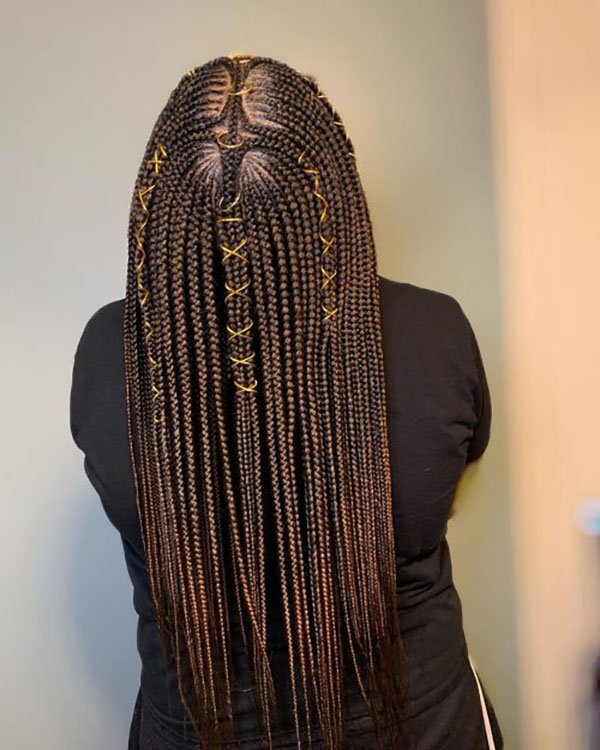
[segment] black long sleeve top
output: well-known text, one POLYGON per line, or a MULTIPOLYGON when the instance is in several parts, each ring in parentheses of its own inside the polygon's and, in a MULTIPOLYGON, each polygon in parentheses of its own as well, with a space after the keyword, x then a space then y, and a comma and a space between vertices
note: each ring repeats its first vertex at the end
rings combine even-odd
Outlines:
MULTIPOLYGON (((449 294, 379 277, 380 287, 393 493, 399 614, 409 670, 407 712, 416 733, 418 750, 482 750, 487 747, 477 686, 469 666, 460 599, 453 582, 450 553, 446 537, 447 523, 458 482, 466 464, 482 456, 490 438, 491 398, 475 333, 460 304, 449 294)), ((195 745, 184 737, 182 707, 178 697, 174 664, 163 665, 150 598, 127 442, 122 331, 124 299, 104 304, 86 323, 74 356, 70 409, 72 436, 84 455, 84 468, 101 501, 108 518, 121 536, 126 564, 133 588, 133 605, 138 616, 137 645, 141 661, 140 689, 129 736, 129 750, 181 750, 195 745), (142 704, 145 712, 145 729, 140 729, 142 704)), ((366 712, 355 695, 349 697, 349 747, 374 747, 366 712)), ((263 748, 249 707, 239 705, 240 747, 246 750, 263 748)), ((501 731, 488 696, 484 691, 498 750, 502 747, 501 731)), ((275 746, 294 748, 292 731, 275 746)))

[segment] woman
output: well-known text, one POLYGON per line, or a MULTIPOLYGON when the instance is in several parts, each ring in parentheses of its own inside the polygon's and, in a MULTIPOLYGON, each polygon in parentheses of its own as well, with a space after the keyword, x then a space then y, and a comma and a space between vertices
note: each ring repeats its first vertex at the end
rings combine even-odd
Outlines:
POLYGON ((342 122, 314 80, 271 58, 236 55, 216 59, 183 75, 155 124, 137 177, 130 217, 126 297, 101 307, 87 323, 75 354, 71 399, 71 429, 85 456, 84 467, 122 539, 139 619, 138 644, 143 671, 128 746, 136 750, 173 750, 183 748, 396 748, 477 750, 503 746, 499 726, 469 660, 445 534, 456 486, 465 464, 481 456, 489 438, 492 405, 475 335, 459 303, 449 295, 378 276, 371 223, 351 144, 342 122))

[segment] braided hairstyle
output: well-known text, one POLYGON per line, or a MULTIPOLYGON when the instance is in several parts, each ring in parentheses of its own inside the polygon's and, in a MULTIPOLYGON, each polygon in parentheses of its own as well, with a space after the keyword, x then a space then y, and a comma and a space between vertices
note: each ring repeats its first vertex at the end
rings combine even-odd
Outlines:
POLYGON ((161 651, 174 657, 183 707, 203 748, 214 748, 235 736, 235 678, 231 648, 234 631, 242 638, 257 717, 269 748, 280 718, 269 648, 276 602, 283 625, 297 745, 311 747, 315 729, 328 750, 345 747, 344 674, 351 669, 374 724, 380 747, 408 748, 404 732, 404 656, 396 606, 396 575, 378 278, 372 229, 351 143, 340 119, 313 78, 271 58, 231 54, 186 72, 171 94, 154 127, 136 181, 130 215, 124 335, 128 434, 139 516, 161 651))

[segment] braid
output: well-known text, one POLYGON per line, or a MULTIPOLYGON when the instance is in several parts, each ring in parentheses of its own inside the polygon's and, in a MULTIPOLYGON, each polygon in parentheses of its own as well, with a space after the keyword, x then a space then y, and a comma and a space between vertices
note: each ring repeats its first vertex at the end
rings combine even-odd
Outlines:
POLYGON ((236 739, 235 713, 239 691, 250 690, 260 727, 271 749, 276 731, 285 731, 270 656, 272 616, 279 607, 284 627, 297 748, 310 747, 318 735, 328 750, 345 747, 345 679, 351 670, 373 721, 380 748, 408 748, 403 652, 396 602, 396 571, 379 292, 373 232, 352 145, 340 118, 314 80, 271 58, 234 55, 189 70, 172 92, 153 129, 137 176, 130 215, 124 336, 128 435, 138 511, 162 656, 174 658, 183 711, 203 749, 236 739), (240 637, 252 685, 239 687, 232 652, 234 634, 240 637))

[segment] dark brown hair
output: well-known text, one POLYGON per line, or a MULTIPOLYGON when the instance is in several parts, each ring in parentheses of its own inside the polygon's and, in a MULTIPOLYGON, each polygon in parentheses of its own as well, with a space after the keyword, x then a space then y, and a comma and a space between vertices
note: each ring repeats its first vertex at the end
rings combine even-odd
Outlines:
POLYGON ((394 538, 378 277, 371 223, 351 143, 340 119, 313 79, 272 58, 234 55, 213 60, 183 75, 155 124, 138 174, 131 208, 124 334, 128 427, 138 510, 161 647, 174 655, 183 705, 203 747, 213 748, 234 736, 234 676, 230 646, 235 621, 244 640, 260 724, 268 740, 277 721, 277 690, 269 661, 270 602, 278 602, 283 615, 298 748, 302 730, 318 729, 325 749, 344 748, 344 673, 353 670, 382 745, 397 748, 408 746, 400 739, 403 699, 403 651, 396 606, 394 538), (268 575, 271 551, 275 557, 277 575, 268 575))

